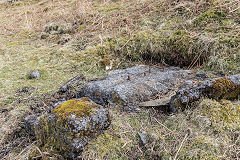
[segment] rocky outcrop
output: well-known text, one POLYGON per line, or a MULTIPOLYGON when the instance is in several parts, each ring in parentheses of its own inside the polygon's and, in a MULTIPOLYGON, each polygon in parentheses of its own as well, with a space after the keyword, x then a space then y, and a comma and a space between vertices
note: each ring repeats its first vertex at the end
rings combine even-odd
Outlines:
POLYGON ((178 110, 184 110, 187 106, 191 107, 197 105, 194 103, 198 103, 201 99, 203 97, 211 98, 216 100, 221 99, 232 99, 237 98, 240 94, 240 74, 236 75, 225 77, 215 79, 211 80, 207 80, 202 82, 193 83, 186 87, 184 87, 176 92, 176 95, 173 96, 170 101, 170 110, 174 112, 178 110))
POLYGON ((156 67, 146 66, 137 66, 130 68, 122 70, 117 70, 109 72, 108 76, 101 80, 91 82, 84 86, 78 94, 78 97, 88 97, 98 104, 102 105, 113 104, 119 104, 123 106, 129 106, 134 108, 134 106, 138 106, 139 103, 149 100, 158 94, 161 95, 165 95, 173 91, 187 79, 191 76, 191 71, 187 70, 182 70, 178 68, 174 67, 166 69, 161 69, 156 67))
MULTIPOLYGON (((200 75, 202 82, 199 80, 199 76, 195 77, 191 71, 177 68, 160 69, 160 68, 148 66, 137 66, 128 69, 111 71, 106 78, 91 81, 87 81, 83 75, 79 75, 73 78, 60 88, 56 94, 61 95, 51 109, 40 116, 36 115, 31 115, 25 118, 25 124, 27 132, 31 135, 35 135, 41 146, 45 148, 52 148, 57 151, 67 159, 73 159, 79 156, 84 148, 90 140, 98 135, 110 125, 110 118, 108 109, 103 106, 110 105, 116 105, 127 106, 133 109, 135 106, 156 107, 164 108, 168 111, 174 112, 185 109, 193 106, 200 102, 203 97, 215 99, 232 99, 237 98, 240 94, 240 74, 232 76, 218 78, 211 80, 203 80, 206 76, 200 75), (66 94, 73 89, 75 94, 66 94), (155 99, 161 94, 162 99, 155 99), (83 97, 81 98, 74 98, 76 97, 83 97)), ((147 143, 146 138, 146 134, 138 132, 138 135, 143 146, 147 143)))
POLYGON ((93 137, 95 137, 108 127, 110 124, 110 118, 108 110, 105 108, 92 102, 89 98, 84 97, 80 99, 72 99, 56 105, 50 113, 45 113, 39 117, 32 115, 25 118, 25 123, 27 131, 30 133, 34 132, 35 135, 40 144, 46 148, 52 148, 60 153, 63 157, 73 159, 79 156, 82 150, 93 137))

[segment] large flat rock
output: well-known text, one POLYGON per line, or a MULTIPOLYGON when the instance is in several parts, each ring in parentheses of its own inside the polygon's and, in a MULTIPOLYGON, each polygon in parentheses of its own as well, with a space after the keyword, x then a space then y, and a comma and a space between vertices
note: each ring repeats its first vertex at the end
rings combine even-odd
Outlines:
POLYGON ((106 78, 96 81, 91 82, 84 86, 78 94, 78 97, 88 97, 98 104, 102 105, 113 104, 119 104, 125 106, 137 106, 141 102, 147 101, 149 100, 158 94, 161 95, 165 95, 176 90, 182 83, 191 76, 191 71, 187 70, 182 70, 178 68, 174 67, 166 69, 162 69, 157 67, 147 66, 142 65, 140 66, 136 66, 131 68, 120 70, 116 70, 109 72, 106 78))

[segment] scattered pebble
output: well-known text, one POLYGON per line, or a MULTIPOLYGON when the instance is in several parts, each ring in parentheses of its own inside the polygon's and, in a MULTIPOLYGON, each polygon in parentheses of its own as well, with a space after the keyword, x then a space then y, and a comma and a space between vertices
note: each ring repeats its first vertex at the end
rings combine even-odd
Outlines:
POLYGON ((36 70, 31 73, 30 74, 28 77, 30 79, 39 79, 40 77, 40 72, 37 70, 36 70))

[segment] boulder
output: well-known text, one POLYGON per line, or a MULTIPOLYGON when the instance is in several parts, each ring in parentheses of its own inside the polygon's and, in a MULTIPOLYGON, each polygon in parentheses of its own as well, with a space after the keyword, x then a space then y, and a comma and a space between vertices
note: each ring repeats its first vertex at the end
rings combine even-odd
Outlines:
POLYGON ((64 157, 67 159, 73 159, 78 157, 83 149, 91 139, 95 137, 108 127, 110 124, 110 118, 108 110, 105 108, 92 102, 89 98, 84 97, 79 99, 73 99, 63 102, 59 104, 48 113, 47 112, 37 118, 32 116, 30 117, 26 117, 25 120, 26 128, 30 131, 34 130, 35 135, 41 146, 45 148, 52 148, 60 153, 64 157), (32 127, 34 129, 28 129, 32 127), (33 119, 35 118, 35 122, 33 119))
POLYGON ((78 97, 88 97, 98 104, 102 105, 113 104, 119 104, 123 106, 138 106, 140 102, 148 101, 158 94, 165 95, 171 92, 175 91, 175 89, 187 79, 189 78, 192 72, 188 70, 182 70, 179 68, 174 67, 166 69, 162 69, 157 67, 147 66, 142 65, 140 66, 136 66, 131 68, 120 70, 116 70, 109 72, 106 78, 96 81, 91 82, 84 86, 78 94, 78 97))
POLYGON ((199 103, 203 96, 204 97, 205 97, 218 100, 221 99, 233 99, 237 98, 240 94, 240 74, 236 75, 217 78, 212 80, 208 80, 201 82, 193 83, 188 86, 181 87, 181 89, 177 91, 175 95, 171 97, 170 104, 170 110, 174 112, 178 110, 183 110, 187 107, 189 106, 190 107, 194 106, 199 103))

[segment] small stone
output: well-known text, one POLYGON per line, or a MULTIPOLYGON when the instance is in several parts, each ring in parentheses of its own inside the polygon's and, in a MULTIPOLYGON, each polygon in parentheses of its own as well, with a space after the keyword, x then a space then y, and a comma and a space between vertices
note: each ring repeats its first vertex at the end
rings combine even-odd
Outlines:
POLYGON ((28 78, 31 79, 39 79, 40 77, 40 72, 37 70, 36 70, 31 73, 30 74, 28 78))
POLYGON ((144 146, 148 143, 148 139, 147 134, 144 130, 144 132, 139 132, 137 133, 140 139, 140 141, 141 145, 145 145, 144 146))

